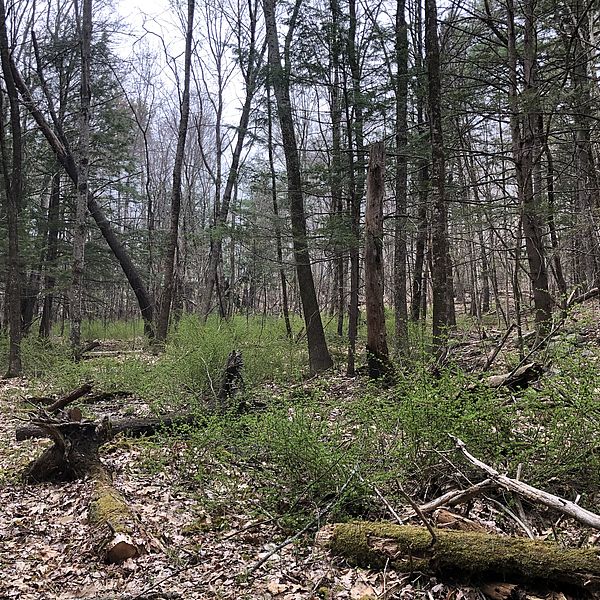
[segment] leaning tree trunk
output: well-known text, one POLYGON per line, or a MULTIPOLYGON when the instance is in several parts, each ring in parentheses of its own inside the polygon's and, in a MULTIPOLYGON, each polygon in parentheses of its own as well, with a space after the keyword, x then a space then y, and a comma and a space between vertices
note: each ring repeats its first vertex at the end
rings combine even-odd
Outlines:
MULTIPOLYGON (((153 320, 154 307, 153 302, 139 273, 131 258, 112 227, 101 206, 92 193, 88 193, 87 206, 89 211, 122 269, 137 299, 144 325, 145 332, 149 337, 153 336, 154 329, 153 320)), ((60 132, 55 133, 37 104, 12 59, 10 65, 11 72, 23 103, 33 118, 55 154, 58 160, 73 183, 77 186, 79 175, 75 159, 69 148, 68 141, 61 136, 60 132)))
POLYGON ((367 199, 365 221, 365 295, 367 326, 367 359, 370 378, 376 378, 386 375, 390 370, 390 364, 386 336, 384 301, 383 227, 383 205, 385 194, 385 147, 383 142, 378 142, 371 146, 367 178, 367 199))
POLYGON ((285 155, 288 183, 293 243, 299 289, 304 317, 307 336, 310 370, 313 374, 330 368, 333 364, 326 342, 315 288, 308 247, 306 223, 299 157, 293 120, 289 90, 289 74, 282 68, 276 24, 274 0, 263 0, 270 71, 276 98, 285 155))
POLYGON ((12 160, 9 161, 6 145, 7 137, 3 124, 0 132, 2 155, 2 167, 4 179, 8 236, 8 265, 6 298, 9 326, 9 349, 7 377, 14 377, 20 375, 22 369, 21 358, 21 283, 18 230, 18 224, 23 192, 23 184, 22 163, 23 159, 22 136, 18 95, 11 69, 11 60, 6 21, 6 14, 4 0, 0 0, 0 56, 5 85, 9 103, 11 144, 12 148, 12 160))

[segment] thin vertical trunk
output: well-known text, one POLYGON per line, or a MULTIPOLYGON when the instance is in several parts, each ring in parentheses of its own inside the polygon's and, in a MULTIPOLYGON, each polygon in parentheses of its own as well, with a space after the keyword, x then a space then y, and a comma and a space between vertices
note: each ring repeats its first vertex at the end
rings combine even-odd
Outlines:
MULTIPOLYGON (((350 103, 346 93, 346 115, 349 152, 350 190, 349 198, 352 241, 350 249, 350 296, 348 326, 348 336, 349 340, 347 364, 347 373, 352 377, 355 373, 356 344, 358 333, 360 273, 360 230, 361 200, 364 188, 365 172, 363 101, 360 83, 361 76, 360 67, 356 46, 357 28, 356 0, 349 0, 348 6, 349 12, 348 31, 346 48, 347 58, 352 80, 351 97, 350 103), (356 150, 356 161, 354 157, 354 142, 356 150), (354 119, 350 114, 351 107, 354 119)), ((347 91, 346 80, 343 88, 347 91)))
POLYGON ((44 285, 45 289, 43 305, 39 331, 39 338, 49 338, 51 330, 54 296, 56 260, 58 255, 58 241, 60 209, 61 177, 58 171, 60 167, 57 163, 56 167, 57 171, 52 175, 50 196, 48 209, 47 226, 47 244, 45 258, 45 281, 44 285))
MULTIPOLYGON (((222 261, 222 248, 221 231, 227 223, 233 191, 238 180, 242 153, 250 119, 252 103, 257 86, 257 79, 261 70, 264 51, 257 48, 255 36, 256 24, 256 15, 250 4, 250 42, 248 52, 248 65, 245 80, 246 94, 237 131, 237 138, 227 179, 222 198, 220 198, 221 178, 221 161, 218 160, 216 180, 216 190, 217 198, 215 204, 215 224, 212 230, 213 234, 211 238, 206 282, 201 310, 201 314, 205 320, 209 313, 214 287, 217 281, 219 267, 222 261)), ((217 130, 217 156, 221 152, 220 147, 221 134, 217 130)), ((221 117, 217 115, 217 122, 221 117)))
POLYGON ((449 253, 447 235, 447 207, 445 189, 445 175, 446 177, 441 107, 441 79, 439 42, 437 28, 437 11, 436 0, 425 0, 425 43, 429 90, 428 98, 431 138, 432 174, 432 273, 433 295, 433 350, 437 353, 445 349, 450 321, 449 306, 449 268, 448 261, 449 253))
POLYGON ((389 373, 390 369, 389 355, 386 338, 384 303, 383 225, 383 206, 385 194, 385 147, 383 142, 378 142, 371 145, 367 181, 367 197, 365 221, 365 298, 367 325, 367 359, 370 378, 378 378, 389 373))
MULTIPOLYGON (((80 49, 81 63, 78 169, 77 197, 74 228, 73 233, 73 251, 72 278, 70 294, 70 340, 72 353, 78 358, 80 352, 81 344, 81 332, 82 310, 84 291, 83 281, 84 273, 86 226, 89 167, 90 121, 91 90, 90 77, 91 44, 92 30, 92 0, 83 0, 81 15, 77 14, 76 18, 80 19, 80 49)), ((75 10, 79 12, 77 1, 75 10)))
POLYGON ((274 0, 263 0, 270 72, 275 93, 286 162, 293 242, 299 288, 307 336, 310 371, 316 373, 330 368, 333 364, 327 345, 318 304, 309 254, 300 165, 292 112, 289 89, 289 74, 282 68, 276 24, 274 0))
POLYGON ((281 227, 277 194, 277 181, 274 162, 273 141, 273 121, 272 116, 271 89, 270 82, 267 82, 267 96, 268 154, 271 184, 272 204, 275 223, 276 251, 281 289, 282 303, 282 307, 287 337, 292 340, 293 334, 289 313, 289 306, 287 284, 283 261, 281 227))
POLYGON ((534 296, 536 330, 538 339, 544 338, 551 321, 552 302, 548 289, 548 281, 545 251, 542 235, 542 203, 538 191, 534 189, 533 179, 534 163, 542 157, 534 155, 539 134, 539 92, 537 88, 536 73, 537 67, 535 54, 537 42, 534 8, 536 0, 527 0, 524 4, 524 42, 523 46, 524 112, 521 116, 517 78, 517 61, 515 19, 513 0, 507 0, 508 16, 508 52, 510 85, 509 96, 511 107, 511 126, 513 157, 515 161, 517 176, 517 184, 521 209, 523 233, 525 239, 530 278, 534 296), (521 117, 524 124, 521 130, 521 117))
POLYGON ((187 12, 186 35, 184 62, 184 85, 181 98, 177 143, 172 181, 170 226, 165 257, 165 270, 163 286, 163 291, 157 325, 156 338, 157 342, 162 343, 166 340, 168 330, 175 279, 175 261, 179 230, 179 222, 182 192, 182 180, 183 164, 190 108, 190 85, 192 42, 195 0, 187 0, 187 12))
POLYGON ((405 0, 397 0, 396 9, 396 63, 397 67, 396 96, 396 121, 395 128, 396 154, 395 193, 396 197, 394 239, 394 284, 395 340, 398 353, 402 356, 407 356, 409 349, 408 326, 407 289, 406 283, 407 273, 406 267, 407 253, 406 231, 407 195, 407 155, 408 133, 407 114, 408 92, 408 42, 407 25, 405 15, 405 0))
POLYGON ((22 166, 23 158, 22 135, 18 95, 11 68, 10 48, 8 38, 4 0, 0 0, 0 58, 9 105, 11 143, 12 147, 12 158, 8 158, 7 140, 8 136, 2 122, 0 136, 6 205, 8 241, 8 265, 6 297, 9 331, 9 347, 8 366, 6 377, 18 377, 22 371, 21 354, 21 275, 19 249, 19 216, 23 198, 23 181, 22 166))
POLYGON ((552 248, 552 262, 554 275, 560 296, 560 304, 562 309, 566 310, 567 292, 567 285, 564 276, 560 253, 560 247, 555 222, 555 214, 556 208, 554 186, 554 166, 552 154, 548 145, 546 143, 545 151, 547 168, 546 173, 546 182, 548 201, 548 224, 552 248))

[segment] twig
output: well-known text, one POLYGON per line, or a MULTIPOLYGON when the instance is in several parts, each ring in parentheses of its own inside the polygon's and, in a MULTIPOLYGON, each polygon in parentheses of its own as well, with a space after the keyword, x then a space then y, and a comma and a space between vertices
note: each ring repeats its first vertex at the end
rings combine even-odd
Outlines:
MULTIPOLYGON (((492 480, 488 478, 463 490, 453 490, 427 503, 420 506, 419 508, 423 514, 431 513, 432 512, 441 506, 445 506, 452 507, 469 500, 481 494, 492 486, 492 480)), ((408 514, 404 516, 407 518, 408 514)))
POLYGON ((432 547, 437 543, 437 537, 433 528, 431 524, 420 509, 419 507, 410 496, 404 489, 401 483, 398 483, 400 491, 404 495, 411 506, 415 512, 427 528, 430 534, 432 539, 430 545, 432 547))
POLYGON ((249 575, 253 573, 263 565, 278 551, 292 543, 318 523, 330 512, 341 497, 343 493, 354 477, 357 469, 355 467, 346 481, 336 496, 318 515, 301 530, 274 547, 273 549, 248 569, 247 574, 249 575))
POLYGON ((403 526, 404 521, 395 510, 383 495, 376 485, 370 482, 366 482, 363 477, 359 473, 358 477, 361 482, 367 483, 383 503, 390 513, 399 524, 403 526))
POLYGON ((489 355, 483 368, 481 372, 486 372, 492 365, 494 361, 506 342, 512 330, 516 327, 515 323, 511 323, 511 324, 508 328, 498 344, 489 355))

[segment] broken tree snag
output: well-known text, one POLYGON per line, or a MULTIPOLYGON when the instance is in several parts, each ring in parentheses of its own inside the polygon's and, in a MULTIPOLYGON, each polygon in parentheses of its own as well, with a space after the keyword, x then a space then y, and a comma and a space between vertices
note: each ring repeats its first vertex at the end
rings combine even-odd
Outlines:
POLYGON ((98 449, 108 438, 109 432, 102 425, 98 427, 92 422, 73 422, 65 423, 46 421, 34 421, 32 425, 44 435, 35 437, 48 437, 55 443, 48 448, 36 459, 29 464, 22 473, 23 480, 28 483, 36 483, 48 481, 73 481, 84 477, 95 470, 104 468, 98 456, 98 449))
POLYGON ((98 456, 99 447, 112 436, 109 420, 105 419, 100 425, 90 422, 66 423, 45 421, 38 421, 34 424, 55 442, 23 471, 23 479, 28 483, 37 483, 47 481, 71 481, 88 477, 94 482, 93 496, 89 509, 89 520, 94 527, 97 549, 105 561, 113 563, 120 562, 144 553, 144 546, 139 540, 149 539, 143 531, 134 513, 118 491, 113 487, 111 477, 98 456))
POLYGON ((226 364, 221 381, 221 385, 218 397, 221 403, 221 408, 223 408, 227 400, 229 400, 244 389, 244 383, 242 375, 243 365, 243 360, 241 351, 237 350, 233 350, 228 356, 226 364))
POLYGON ((472 579, 492 581, 504 580, 572 586, 593 594, 600 591, 600 548, 576 549, 566 549, 552 543, 521 538, 504 537, 489 533, 436 530, 436 544, 431 546, 431 534, 425 527, 403 526, 387 523, 358 522, 331 525, 322 529, 317 536, 317 543, 361 566, 384 569, 388 566, 402 572, 421 572, 439 575, 460 576, 472 579))

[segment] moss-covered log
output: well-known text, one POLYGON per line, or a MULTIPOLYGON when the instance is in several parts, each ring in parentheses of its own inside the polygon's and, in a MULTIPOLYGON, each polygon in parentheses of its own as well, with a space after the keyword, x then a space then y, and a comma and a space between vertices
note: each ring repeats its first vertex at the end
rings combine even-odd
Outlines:
POLYGON ((89 521, 95 532, 97 550, 107 563, 118 563, 145 553, 143 538, 147 537, 141 529, 139 521, 129 505, 118 491, 113 487, 111 479, 108 473, 103 469, 92 474, 95 486, 91 503, 88 511, 89 521))
POLYGON ((332 525, 321 530, 318 537, 319 543, 327 547, 334 553, 345 557, 357 564, 374 568, 383 568, 388 565, 402 572, 422 572, 455 577, 460 576, 481 581, 506 581, 569 585, 596 595, 600 592, 600 548, 578 549, 565 549, 551 543, 520 538, 505 537, 485 533, 436 530, 436 542, 432 547, 432 536, 426 528, 413 526, 402 526, 385 523, 358 522, 332 525))

